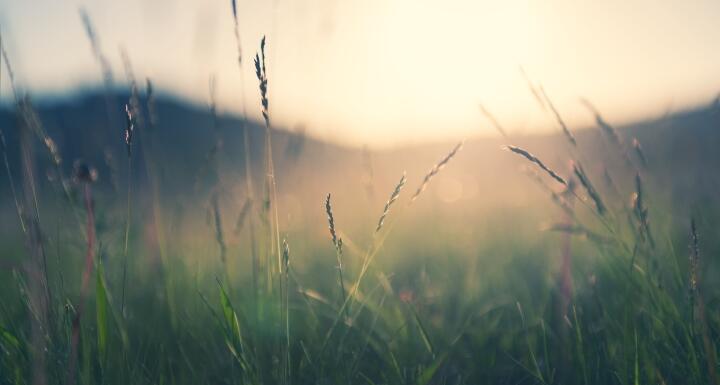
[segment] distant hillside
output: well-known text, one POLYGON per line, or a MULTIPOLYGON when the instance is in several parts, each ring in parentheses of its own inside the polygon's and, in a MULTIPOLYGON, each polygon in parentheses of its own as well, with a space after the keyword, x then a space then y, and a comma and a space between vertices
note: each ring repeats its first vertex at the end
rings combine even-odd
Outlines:
MULTIPOLYGON (((369 225, 377 216, 384 201, 405 170, 408 178, 407 194, 418 185, 429 168, 455 145, 450 142, 377 151, 343 147, 309 138, 302 133, 274 130, 272 138, 280 205, 287 227, 302 226, 309 220, 322 222, 321 200, 332 191, 341 220, 361 226, 369 225)), ((218 154, 218 172, 208 159, 216 137, 214 122, 209 110, 168 99, 157 100, 157 125, 151 129, 147 124, 139 128, 134 147, 134 174, 138 191, 146 191, 148 184, 144 156, 151 156, 157 164, 157 175, 165 203, 204 207, 208 192, 220 184, 224 203, 232 218, 245 200, 243 122, 237 118, 224 116, 219 117, 217 135, 224 143, 218 154)), ((637 137, 647 159, 647 168, 638 167, 650 188, 649 199, 676 207, 675 211, 692 210, 698 202, 715 199, 720 186, 716 170, 720 163, 720 113, 707 109, 674 114, 658 121, 651 121, 618 128, 626 152, 634 164, 641 165, 633 150, 632 139, 637 137)), ((500 210, 504 207, 549 207, 548 195, 520 170, 528 163, 501 148, 507 142, 498 138, 468 140, 463 149, 435 179, 416 206, 418 219, 431 212, 441 221, 443 215, 468 215, 486 210, 500 210)), ((64 161, 64 173, 69 174, 74 160, 81 158, 96 166, 100 175, 99 188, 106 193, 106 202, 123 197, 127 167, 123 136, 124 119, 121 100, 128 100, 126 95, 114 95, 112 123, 108 124, 106 98, 97 94, 40 106, 39 114, 48 134, 57 144, 64 161)), ((570 175, 569 161, 571 156, 581 161, 602 194, 625 203, 634 189, 634 176, 623 153, 605 138, 597 127, 574 131, 577 138, 578 148, 571 149, 561 134, 510 138, 511 142, 534 153, 563 175, 570 175), (607 185, 604 175, 607 168, 615 186, 607 185)), ((248 130, 251 165, 256 196, 263 195, 265 141, 263 128, 249 121, 244 127, 248 130)), ((0 122, 8 138, 10 162, 17 178, 19 174, 18 140, 15 115, 9 111, 0 111, 0 122)), ((40 171, 49 167, 39 143, 37 153, 40 171)), ((3 197, 10 197, 6 187, 0 187, 3 197)), ((139 200, 147 199, 148 194, 139 194, 139 200)), ((612 124, 612 116, 604 117, 612 124)))

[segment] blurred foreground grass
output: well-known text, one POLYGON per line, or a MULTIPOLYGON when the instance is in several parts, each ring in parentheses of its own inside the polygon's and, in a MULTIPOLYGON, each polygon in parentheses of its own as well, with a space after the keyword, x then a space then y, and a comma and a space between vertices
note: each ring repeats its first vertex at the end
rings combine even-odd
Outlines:
MULTIPOLYGON (((274 229, 269 203, 252 206, 235 236, 226 233, 222 207, 210 196, 205 219, 199 210, 183 213, 169 202, 155 201, 152 214, 136 210, 130 231, 126 293, 123 299, 123 206, 101 191, 92 196, 92 182, 79 180, 47 182, 56 187, 67 181, 71 200, 59 193, 40 192, 45 211, 24 214, 27 228, 24 246, 18 239, 3 239, 4 251, 0 303, 1 383, 164 384, 233 383, 358 384, 629 384, 717 384, 718 292, 705 283, 703 241, 693 237, 689 217, 676 218, 655 206, 650 214, 638 199, 638 189, 632 203, 607 201, 602 215, 582 185, 573 178, 563 188, 541 174, 535 174, 551 189, 559 222, 547 224, 545 233, 536 230, 547 209, 519 207, 483 211, 482 218, 445 220, 451 227, 438 229, 430 215, 412 217, 411 186, 401 192, 381 231, 344 232, 342 211, 335 212, 342 249, 344 292, 338 282, 336 249, 324 223, 317 220, 291 232, 274 229), (278 250, 276 236, 288 242, 278 250), (31 237, 33 225, 43 236, 31 237), (83 292, 83 274, 87 274, 87 290, 83 292), (89 268, 83 264, 88 254, 92 257, 89 268), (483 228, 479 232, 463 233, 469 228, 483 228)), ((715 218, 706 216, 696 232, 709 233, 715 218)))
MULTIPOLYGON (((653 160, 665 166, 650 168, 638 140, 626 140, 590 106, 604 137, 604 151, 575 138, 555 112, 564 135, 551 164, 516 146, 504 155, 521 161, 536 188, 501 182, 517 171, 491 164, 493 179, 481 180, 472 205, 466 198, 451 208, 442 202, 457 201, 469 184, 438 177, 453 166, 459 145, 434 164, 421 165, 426 172, 390 186, 376 177, 367 153, 363 174, 342 169, 341 148, 317 153, 317 145, 288 134, 284 155, 272 154, 274 133, 269 120, 263 41, 255 66, 260 86, 265 136, 254 138, 244 120, 235 141, 225 140, 211 99, 212 129, 187 140, 192 148, 171 159, 165 150, 180 142, 178 131, 156 130, 150 84, 142 102, 132 75, 123 148, 94 131, 94 157, 102 152, 106 166, 99 182, 92 164, 75 162, 71 176, 58 147, 27 98, 17 97, 17 142, 2 141, 7 187, 3 190, 0 280, 0 383, 21 384, 713 384, 718 385, 719 298, 711 255, 718 252, 717 240, 709 237, 720 222, 716 201, 677 202, 663 181, 676 178, 682 186, 690 176, 706 173, 700 160, 694 170, 667 170, 685 164, 674 157, 653 160), (296 173, 287 172, 305 152, 316 163, 296 173), (427 204, 427 186, 441 184, 440 199, 427 204), (313 191, 334 183, 337 189, 315 196, 313 191), (572 163, 556 172, 549 167, 570 159, 572 163), (331 184, 327 164, 338 166, 331 184), (192 191, 184 195, 171 191, 181 185, 192 191), (308 205, 302 194, 310 194, 317 206, 308 205), (224 153, 243 154, 227 163, 224 153)), ((404 155, 382 163, 388 169, 420 167, 421 160, 404 155)), ((684 150, 683 156, 714 160, 698 147, 684 150)), ((65 147, 83 147, 85 138, 70 138, 65 147)), ((480 145, 464 150, 477 159, 480 145)), ((464 172, 475 173, 478 167, 473 162, 464 172)), ((79 112, 81 120, 99 112, 79 112)))

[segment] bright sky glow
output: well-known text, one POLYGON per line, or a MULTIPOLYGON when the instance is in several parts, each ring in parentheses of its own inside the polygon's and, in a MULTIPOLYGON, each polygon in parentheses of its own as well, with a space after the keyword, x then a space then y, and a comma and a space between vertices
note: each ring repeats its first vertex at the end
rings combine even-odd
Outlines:
MULTIPOLYGON (((519 70, 521 65, 533 81, 541 83, 567 121, 575 128, 591 124, 591 118, 578 102, 580 95, 593 101, 610 121, 617 123, 661 115, 668 110, 678 110, 709 102, 720 89, 720 27, 720 2, 709 0, 684 1, 652 0, 619 1, 535 0, 484 1, 480 0, 306 0, 238 1, 244 57, 244 88, 238 71, 230 2, 199 0, 109 1, 6 0, 0 6, 0 31, 21 85, 35 96, 56 95, 101 84, 101 77, 77 11, 83 5, 92 19, 104 53, 109 58, 118 84, 125 81, 118 47, 126 48, 138 78, 151 77, 161 90, 200 103, 208 103, 208 77, 216 75, 220 109, 239 114, 245 94, 249 115, 259 119, 259 98, 251 61, 263 34, 267 35, 271 113, 276 124, 291 128, 303 125, 311 135, 348 144, 381 146, 497 134, 477 108, 481 101, 511 133, 556 129, 549 117, 537 106, 519 70)), ((9 90, 3 81, 2 97, 9 99, 9 90)))

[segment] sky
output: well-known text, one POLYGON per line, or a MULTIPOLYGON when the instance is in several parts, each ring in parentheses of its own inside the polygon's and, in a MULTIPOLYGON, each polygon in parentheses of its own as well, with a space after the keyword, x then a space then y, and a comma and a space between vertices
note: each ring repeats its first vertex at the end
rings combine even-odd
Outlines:
MULTIPOLYGON (((209 78, 215 77, 219 111, 260 118, 259 96, 252 61, 262 35, 267 36, 270 112, 275 125, 293 130, 303 129, 312 136, 351 145, 383 147, 431 141, 499 135, 477 107, 482 103, 512 135, 559 131, 548 112, 541 109, 531 93, 520 68, 534 84, 542 86, 572 129, 591 126, 592 118, 579 102, 580 96, 591 100, 609 121, 618 124, 647 119, 709 103, 720 90, 720 27, 720 2, 713 0, 608 0, 604 1, 560 0, 237 0, 244 65, 239 69, 230 0, 84 0, 3 0, 0 4, 0 30, 19 85, 36 98, 62 97, 102 84, 102 76, 78 13, 82 6, 93 22, 101 49, 110 62, 117 86, 127 87, 119 47, 126 49, 137 79, 151 78, 159 91, 202 105, 209 104, 209 78)), ((10 99, 8 84, 3 81, 1 99, 10 99)))

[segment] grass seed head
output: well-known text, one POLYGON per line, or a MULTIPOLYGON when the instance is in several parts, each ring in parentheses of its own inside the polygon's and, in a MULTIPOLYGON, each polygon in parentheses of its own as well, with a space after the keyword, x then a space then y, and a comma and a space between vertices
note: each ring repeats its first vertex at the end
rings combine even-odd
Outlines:
POLYGON ((403 187, 406 183, 407 180, 404 172, 397 185, 395 187, 389 199, 386 203, 384 207, 383 212, 380 217, 376 226, 375 233, 379 232, 382 228, 385 220, 393 203, 399 198, 399 195, 403 187))
POLYGON ((517 146, 508 145, 504 147, 504 148, 523 157, 529 161, 535 164, 548 174, 551 177, 559 183, 565 186, 568 185, 567 181, 563 178, 557 173, 548 167, 538 158, 529 152, 517 146))
POLYGON ((290 259, 290 254, 289 247, 288 243, 286 239, 283 239, 283 257, 284 271, 286 275, 289 273, 290 259))
POLYGON ((259 82, 259 87, 261 98, 262 113, 266 127, 270 127, 269 114, 269 103, 267 95, 268 83, 266 70, 265 49, 266 39, 264 35, 261 40, 260 48, 260 52, 256 54, 254 61, 256 76, 259 82))
POLYGON ((335 223, 333 214, 332 210, 331 199, 331 195, 329 192, 325 201, 325 208, 328 220, 328 224, 331 237, 334 246, 338 249, 338 240, 335 227, 335 223))
POLYGON ((587 174, 580 164, 579 162, 573 162, 573 170, 580 183, 585 189, 588 195, 593 202, 597 210, 598 214, 603 215, 606 213, 607 209, 604 203, 599 194, 591 182, 587 174))
POLYGON ((465 142, 461 141, 443 158, 439 162, 435 164, 425 176, 422 183, 418 188, 415 193, 411 198, 410 202, 414 202, 418 197, 427 187, 430 181, 441 169, 445 167, 448 162, 457 154, 462 147, 465 142))
POLYGON ((125 104, 126 126, 124 135, 126 146, 128 156, 131 156, 132 152, 132 146, 135 127, 135 116, 133 112, 131 107, 127 104, 125 104))

